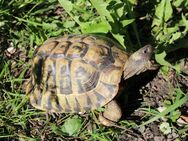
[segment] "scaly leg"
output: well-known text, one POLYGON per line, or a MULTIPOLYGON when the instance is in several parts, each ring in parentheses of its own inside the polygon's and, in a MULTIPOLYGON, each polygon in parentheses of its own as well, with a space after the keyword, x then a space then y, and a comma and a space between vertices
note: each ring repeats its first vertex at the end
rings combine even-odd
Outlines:
POLYGON ((99 115, 99 119, 100 123, 106 126, 111 126, 115 125, 115 121, 116 122, 121 118, 122 114, 121 110, 119 106, 115 100, 113 100, 107 104, 105 108, 105 110, 103 114, 99 115))

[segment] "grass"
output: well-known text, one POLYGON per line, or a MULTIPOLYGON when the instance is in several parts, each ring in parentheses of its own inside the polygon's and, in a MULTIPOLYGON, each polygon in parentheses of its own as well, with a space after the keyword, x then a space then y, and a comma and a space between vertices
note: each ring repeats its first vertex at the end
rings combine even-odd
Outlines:
POLYGON ((171 99, 171 103, 165 107, 167 109, 160 113, 155 108, 145 107, 146 114, 140 122, 129 120, 121 120, 118 124, 119 128, 109 127, 109 128, 99 125, 97 118, 99 113, 103 108, 83 115, 61 114, 62 115, 52 114, 46 114, 45 112, 39 111, 30 106, 27 95, 25 93, 25 87, 30 73, 29 69, 31 65, 31 59, 35 48, 41 45, 47 38, 68 34, 88 33, 101 34, 112 38, 121 44, 123 49, 133 51, 148 43, 155 45, 157 50, 155 56, 157 62, 163 66, 162 72, 166 68, 174 68, 180 76, 180 71, 176 62, 171 63, 166 60, 167 55, 173 51, 178 49, 187 48, 188 42, 187 36, 188 28, 188 2, 185 0, 163 0, 153 1, 119 0, 103 0, 99 1, 95 0, 77 0, 73 1, 63 0, 49 0, 48 2, 44 0, 9 0, 11 1, 0 0, 0 63, 0 139, 7 140, 19 139, 28 140, 50 140, 54 139, 59 140, 69 140, 79 138, 86 140, 99 140, 104 141, 117 140, 127 133, 136 136, 132 131, 137 129, 141 129, 140 125, 146 125, 156 121, 162 124, 164 116, 169 124, 169 128, 174 128, 178 133, 180 138, 187 136, 187 124, 180 127, 174 126, 181 114, 178 108, 184 105, 188 100, 188 95, 177 86, 177 90, 171 99), (176 113, 177 117, 172 118, 172 113, 176 113), (7 51, 13 46, 12 52, 7 51))

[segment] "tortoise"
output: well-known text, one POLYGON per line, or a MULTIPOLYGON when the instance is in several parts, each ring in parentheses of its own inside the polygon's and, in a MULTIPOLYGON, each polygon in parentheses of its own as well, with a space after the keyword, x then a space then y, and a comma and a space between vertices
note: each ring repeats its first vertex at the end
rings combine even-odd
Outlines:
POLYGON ((121 117, 121 110, 114 97, 117 95, 122 75, 125 80, 132 76, 153 68, 152 66, 154 66, 150 60, 154 48, 150 45, 147 45, 137 51, 131 55, 124 51, 120 45, 109 38, 97 35, 68 35, 61 37, 52 38, 46 41, 41 47, 36 49, 32 61, 32 74, 26 91, 29 95, 31 105, 38 109, 49 112, 62 113, 84 113, 88 111, 93 110, 106 105, 106 110, 99 116, 99 120, 103 125, 109 126, 113 123, 117 122, 121 117))

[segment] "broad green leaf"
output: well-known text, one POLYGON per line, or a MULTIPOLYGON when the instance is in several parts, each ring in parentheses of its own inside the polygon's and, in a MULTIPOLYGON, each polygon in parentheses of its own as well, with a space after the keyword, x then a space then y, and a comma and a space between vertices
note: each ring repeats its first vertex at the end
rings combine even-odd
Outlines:
POLYGON ((63 21, 63 26, 66 28, 70 28, 75 26, 75 21, 65 21, 64 23, 63 21))
POLYGON ((53 130, 53 134, 54 133, 57 135, 62 135, 63 133, 61 129, 54 124, 52 124, 50 125, 52 132, 53 130))
POLYGON ((174 0, 173 3, 173 4, 175 7, 179 7, 184 1, 185 0, 174 0))
POLYGON ((67 13, 71 16, 72 20, 73 18, 75 22, 80 25, 80 23, 79 19, 74 16, 71 12, 73 9, 73 3, 71 1, 67 0, 58 0, 61 6, 63 6, 63 7, 67 13))
POLYGON ((162 0, 157 6, 155 11, 155 15, 152 25, 153 28, 156 24, 156 26, 160 26, 161 25, 163 21, 163 15, 164 17, 163 13, 164 15, 165 1, 167 0, 162 0))
POLYGON ((182 19, 185 26, 186 27, 184 31, 183 31, 185 35, 187 33, 188 29, 188 21, 184 15, 182 13, 182 19))
POLYGON ((170 34, 171 33, 175 33, 179 31, 179 27, 177 26, 173 26, 175 27, 171 27, 165 28, 166 32, 166 33, 170 34))
POLYGON ((70 136, 76 135, 80 130, 82 126, 82 120, 76 116, 71 118, 70 118, 65 121, 65 122, 61 127, 61 129, 62 131, 70 136))
POLYGON ((124 27, 134 22, 136 20, 134 19, 129 19, 125 20, 121 21, 121 22, 123 26, 124 27))
POLYGON ((56 29, 57 27, 57 25, 53 23, 48 23, 42 22, 42 24, 43 28, 47 30, 50 29, 56 29))
POLYGON ((165 10, 164 17, 164 21, 166 22, 172 17, 173 11, 171 3, 171 0, 165 0, 166 3, 164 9, 165 10))
POLYGON ((179 39, 182 35, 182 33, 181 32, 177 32, 173 34, 172 37, 169 42, 170 44, 174 42, 175 40, 179 39))
POLYGON ((165 20, 165 22, 167 21, 172 17, 173 11, 171 3, 171 0, 162 0, 158 5, 156 8, 155 15, 152 25, 152 27, 156 25, 156 26, 160 26, 165 20))
POLYGON ((179 74, 181 71, 180 63, 175 64, 173 67, 172 65, 173 70, 174 68, 179 74))
POLYGON ((121 44, 123 48, 121 49, 125 49, 124 40, 123 35, 117 34, 112 34, 115 39, 121 44))
POLYGON ((125 6, 121 3, 118 3, 116 4, 121 4, 121 7, 120 5, 117 9, 117 7, 113 9, 113 10, 117 11, 114 13, 117 13, 118 17, 115 18, 123 17, 121 16, 125 15, 126 10, 125 12, 124 7, 125 6))
POLYGON ((73 7, 73 5, 71 1, 67 0, 58 0, 59 2, 63 7, 66 11, 67 13, 68 11, 68 13, 72 11, 73 7))
POLYGON ((178 72, 180 72, 180 65, 178 64, 174 65, 174 66, 170 64, 170 63, 165 60, 166 55, 167 55, 165 51, 163 51, 163 52, 159 54, 155 54, 155 58, 157 62, 161 65, 170 67, 174 69, 178 72))
POLYGON ((103 0, 90 0, 92 4, 95 8, 99 14, 101 16, 105 16, 109 21, 114 22, 112 17, 110 13, 107 9, 108 4, 103 0))
POLYGON ((138 1, 139 0, 128 0, 131 4, 136 5, 138 1))
POLYGON ((158 64, 159 63, 161 65, 167 66, 171 66, 171 64, 165 60, 166 55, 167 55, 165 51, 163 51, 163 52, 159 54, 155 54, 155 58, 158 64))
POLYGON ((102 21, 98 23, 94 22, 90 22, 82 23, 81 25, 81 29, 83 33, 106 33, 111 30, 111 26, 107 23, 109 22, 103 21, 102 21))

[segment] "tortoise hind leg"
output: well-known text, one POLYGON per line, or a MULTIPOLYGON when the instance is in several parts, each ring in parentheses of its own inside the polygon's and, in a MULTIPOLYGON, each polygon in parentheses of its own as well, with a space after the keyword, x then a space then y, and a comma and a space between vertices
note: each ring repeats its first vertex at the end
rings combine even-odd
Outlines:
POLYGON ((100 123, 106 126, 111 126, 115 125, 115 121, 116 122, 121 118, 122 114, 121 109, 115 100, 112 100, 112 101, 108 103, 105 107, 105 109, 104 113, 99 115, 99 119, 100 123))

